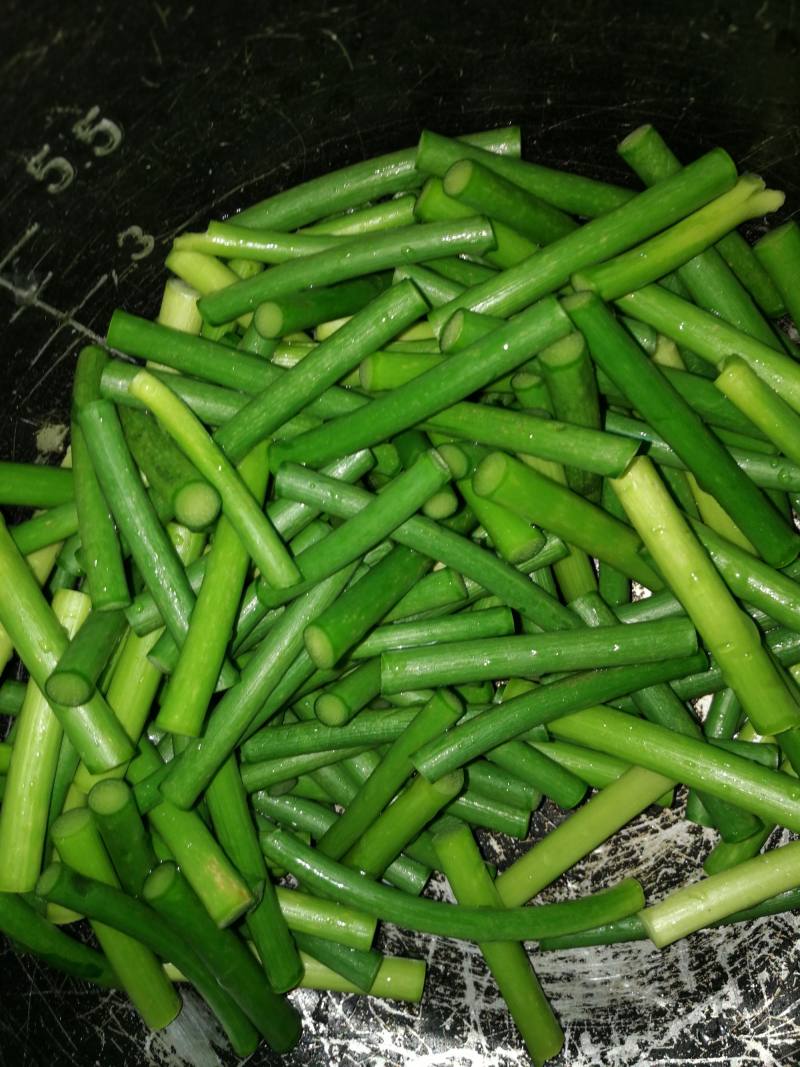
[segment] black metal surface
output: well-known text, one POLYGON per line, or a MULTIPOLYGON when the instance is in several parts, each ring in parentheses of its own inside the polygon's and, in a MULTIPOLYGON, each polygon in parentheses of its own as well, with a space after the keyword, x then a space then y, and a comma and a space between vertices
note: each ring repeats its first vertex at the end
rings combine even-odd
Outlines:
MULTIPOLYGON (((30 460, 42 426, 64 423, 76 349, 89 338, 102 337, 113 307, 154 314, 171 236, 334 166, 413 143, 423 125, 450 133, 521 122, 528 158, 617 181, 630 181, 613 150, 620 137, 642 121, 653 121, 686 160, 719 143, 728 148, 742 167, 758 171, 788 194, 787 215, 800 207, 800 18, 795 0, 696 4, 590 2, 409 4, 272 0, 261 4, 122 4, 7 0, 0 14, 0 315, 2 330, 0 455, 30 460)), ((770 920, 734 935, 701 935, 660 955, 637 948, 553 954, 537 966, 567 1030, 567 1049, 559 1063, 588 1067, 636 1064, 796 1064, 800 1058, 796 932, 792 917, 770 920)), ((527 1062, 478 958, 448 943, 434 949, 423 939, 406 942, 432 960, 428 997, 419 1009, 310 993, 298 995, 307 1019, 306 1038, 287 1064, 506 1067, 527 1062)), ((147 1037, 121 997, 89 991, 7 951, 0 958, 0 1064, 219 1063, 202 1009, 188 1010, 166 1036, 147 1037)), ((655 897, 696 867, 709 839, 665 816, 642 839, 637 826, 566 880, 559 891, 599 884, 622 869, 642 870, 646 890, 655 897)))

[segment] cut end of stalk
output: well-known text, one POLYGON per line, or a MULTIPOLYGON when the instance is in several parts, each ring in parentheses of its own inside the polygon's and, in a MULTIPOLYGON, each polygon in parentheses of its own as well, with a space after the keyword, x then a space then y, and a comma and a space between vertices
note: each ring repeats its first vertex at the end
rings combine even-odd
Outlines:
POLYGON ((45 870, 38 879, 35 889, 35 894, 40 897, 46 899, 54 889, 59 879, 61 872, 61 864, 57 863, 51 863, 45 870))
POLYGON ((95 690, 94 684, 84 676, 73 671, 61 671, 50 675, 45 684, 45 692, 49 701, 67 707, 77 707, 89 701, 95 690))
MULTIPOLYGON (((590 282, 586 279, 582 291, 561 298, 560 303, 563 310, 569 314, 575 311, 579 311, 590 305, 595 301, 599 299, 594 292, 589 290, 590 282)), ((581 275, 573 275, 571 280, 574 287, 578 287, 575 280, 581 275)))
POLYGON ((635 148, 639 142, 649 137, 653 129, 652 124, 647 123, 636 128, 623 139, 619 144, 617 150, 619 154, 624 156, 625 152, 635 148))
POLYGON ((50 829, 50 834, 57 849, 59 840, 64 840, 84 831, 87 825, 92 822, 92 815, 89 809, 85 807, 80 807, 71 810, 59 816, 53 823, 50 829))
POLYGON ((158 865, 148 876, 144 883, 142 890, 142 897, 149 902, 160 899, 167 893, 174 884, 179 875, 178 867, 173 861, 165 861, 158 865))
POLYGON ((324 693, 316 700, 314 708, 317 718, 327 726, 337 726, 345 724, 351 717, 351 710, 342 698, 336 694, 324 693))
POLYGON ((327 633, 320 627, 313 624, 305 628, 303 636, 304 643, 309 655, 317 667, 321 669, 327 669, 334 666, 336 658, 333 646, 327 633))
POLYGON ((278 339, 284 334, 284 315, 280 303, 268 301, 259 305, 254 315, 254 322, 255 328, 260 335, 267 339, 278 339))
POLYGON ((471 160, 465 159, 453 164, 446 173, 443 180, 443 186, 445 193, 449 196, 456 198, 461 195, 468 184, 474 170, 474 165, 471 160))
POLYGON ((221 503, 217 490, 204 481, 195 481, 182 486, 175 496, 173 503, 176 520, 194 531, 204 530, 215 521, 219 514, 221 503))
POLYGON ((759 250, 770 249, 774 246, 779 246, 789 239, 798 240, 800 237, 800 228, 794 220, 791 220, 770 230, 757 241, 753 247, 756 252, 759 250))
POLYGON ((441 351, 445 353, 450 352, 459 342, 460 338, 465 326, 466 318, 464 310, 458 309, 449 317, 440 332, 439 338, 441 351))
POLYGON ((481 461, 472 477, 472 482, 475 493, 479 496, 490 498, 504 479, 508 468, 508 459, 504 453, 496 452, 491 454, 481 461))
POLYGON ((470 470, 470 466, 468 458, 462 449, 453 443, 445 443, 437 446, 437 450, 449 468, 454 479, 459 480, 467 476, 470 470))
POLYGON ((104 779, 94 786, 88 796, 88 806, 91 811, 102 816, 112 815, 122 810, 132 797, 131 790, 127 783, 119 779, 104 779))
POLYGON ((586 350, 586 343, 582 334, 577 331, 573 331, 542 351, 538 357, 538 361, 549 368, 556 368, 571 364, 582 358, 586 350))
POLYGON ((429 784, 429 788, 439 795, 446 797, 456 797, 463 789, 465 782, 465 772, 460 768, 446 774, 434 782, 429 784))

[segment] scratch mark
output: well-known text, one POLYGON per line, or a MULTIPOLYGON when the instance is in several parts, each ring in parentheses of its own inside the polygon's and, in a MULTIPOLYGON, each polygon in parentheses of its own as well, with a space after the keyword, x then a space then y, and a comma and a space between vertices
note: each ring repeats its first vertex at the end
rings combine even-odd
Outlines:
POLYGON ((335 32, 324 27, 321 31, 322 35, 330 39, 340 50, 345 59, 346 62, 352 72, 355 68, 348 50, 339 37, 335 32))

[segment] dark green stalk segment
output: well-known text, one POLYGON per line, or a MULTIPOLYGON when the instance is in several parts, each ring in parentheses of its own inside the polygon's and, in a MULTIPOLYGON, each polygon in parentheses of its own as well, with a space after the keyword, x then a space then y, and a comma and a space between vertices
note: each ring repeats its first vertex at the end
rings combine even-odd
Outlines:
POLYGON ((624 392, 641 415, 662 435, 696 477, 701 487, 715 498, 767 561, 780 566, 790 562, 797 554, 799 540, 795 532, 769 501, 740 469, 729 453, 642 352, 597 296, 581 294, 564 300, 565 309, 587 338, 593 358, 624 392))
POLYGON ((97 783, 89 795, 88 804, 110 857, 120 883, 125 892, 132 896, 141 896, 143 884, 158 861, 150 837, 143 823, 135 802, 133 793, 127 783, 118 779, 107 779, 97 783))
MULTIPOLYGON (((78 531, 78 520, 75 502, 70 501, 40 513, 10 528, 10 532, 18 549, 22 555, 28 555, 42 548, 63 541, 78 531)), ((74 478, 74 439, 73 441, 72 456, 74 478)))
MULTIPOLYGON (((677 274, 698 305, 721 316, 725 320, 773 347, 779 346, 774 335, 762 318, 747 292, 727 265, 719 250, 709 248, 678 266, 677 274)), ((620 154, 647 186, 653 185, 679 171, 682 166, 654 128, 648 125, 635 129, 617 148, 620 154)), ((735 237, 732 233, 721 238, 731 248, 730 238, 735 237)), ((749 260, 755 259, 750 251, 749 260)))
POLYGON ((247 740, 242 747, 242 757, 247 762, 297 755, 309 752, 320 752, 333 747, 349 747, 358 748, 375 746, 396 740, 417 714, 417 710, 413 708, 389 710, 365 710, 341 726, 326 725, 322 722, 304 722, 267 727, 247 740))
POLYGON ((159 521, 128 450, 116 411, 110 401, 100 400, 80 410, 80 422, 105 495, 119 527, 130 547, 132 556, 159 610, 161 617, 175 640, 180 644, 185 636, 195 599, 179 557, 159 521))
POLYGON ((464 787, 464 772, 458 771, 431 784, 419 776, 376 818, 344 856, 344 862, 378 879, 401 852, 425 827, 464 787))
MULTIPOLYGON (((394 541, 446 564, 465 577, 473 579, 489 592, 500 597, 502 601, 545 629, 571 629, 580 625, 576 617, 555 599, 536 586, 517 570, 444 525, 420 516, 414 516, 391 534, 394 541)), ((310 504, 338 517, 348 517, 360 511, 372 498, 367 491, 323 477, 295 464, 283 464, 276 478, 276 493, 310 504)))
MULTIPOLYGON (((416 218, 423 223, 431 223, 449 220, 470 219, 475 213, 471 208, 448 195, 444 190, 443 183, 437 178, 430 178, 424 185, 417 198, 414 211, 416 218)), ((485 252, 483 258, 494 267, 509 268, 526 259, 536 251, 538 246, 517 231, 492 218, 492 225, 495 238, 495 247, 490 251, 485 252)))
POLYGON ((689 658, 646 665, 613 668, 571 675, 513 699, 450 730, 447 736, 429 743, 414 754, 412 762, 421 773, 433 780, 508 741, 516 738, 537 725, 549 723, 573 709, 594 705, 662 681, 684 676, 694 669, 693 664, 702 662, 705 657, 700 653, 689 658))
MULTIPOLYGON (((529 1054, 537 1067, 558 1054, 564 1043, 563 1032, 542 990, 523 945, 515 942, 479 942, 479 947, 526 1045, 529 1054)), ((434 841, 441 865, 459 904, 475 907, 500 908, 503 904, 470 831, 465 826, 436 835, 434 841)))
POLYGON ((754 250, 741 234, 735 231, 718 242, 717 249, 731 270, 767 316, 773 319, 780 318, 786 311, 784 301, 769 274, 764 268, 754 250))
POLYGON ((691 622, 684 617, 630 626, 621 624, 599 629, 457 641, 384 652, 381 657, 381 692, 392 693, 417 688, 512 677, 535 677, 557 671, 572 671, 631 665, 688 656, 697 650, 697 635, 691 622))
POLYGON ((327 579, 292 603, 278 621, 269 639, 260 645, 242 670, 239 683, 225 694, 209 717, 203 739, 193 739, 181 755, 174 760, 169 775, 161 785, 162 794, 180 807, 189 808, 209 784, 218 770, 235 749, 265 703, 301 650, 303 630, 341 593, 353 572, 349 567, 327 579))
POLYGON ((104 955, 78 940, 70 937, 44 917, 17 893, 0 893, 0 931, 20 949, 36 956, 55 969, 104 987, 113 987, 120 981, 104 955))
MULTIPOLYGON (((573 333, 541 352, 537 361, 537 367, 545 381, 556 416, 561 422, 598 430, 602 429, 602 422, 596 377, 583 337, 577 333, 573 333)), ((569 463, 568 457, 545 456, 564 463, 567 483, 575 491, 599 504, 601 495, 601 482, 599 478, 569 463)), ((601 471, 596 473, 602 474, 611 472, 601 471)))
POLYGON ((794 778, 765 767, 701 741, 607 708, 592 707, 549 724, 549 729, 554 736, 594 747, 733 803, 767 821, 793 829, 800 824, 800 787, 794 778))
MULTIPOLYGON (((713 243, 742 222, 775 211, 782 206, 785 198, 782 192, 766 189, 763 179, 756 175, 746 174, 738 179, 734 187, 655 236, 624 253, 573 274, 571 281, 576 290, 591 289, 605 300, 614 299, 642 286, 656 281, 710 248, 713 243)), ((725 266, 721 264, 727 283, 739 287, 725 266)), ((768 335, 768 343, 777 346, 765 322, 761 327, 768 335)), ((713 301, 714 290, 707 283, 704 294, 713 301)), ((757 322, 760 317, 753 307, 757 322)))
POLYGON ((285 296, 275 301, 266 301, 258 306, 254 315, 255 328, 264 338, 279 338, 331 320, 355 314, 386 287, 388 279, 379 274, 329 287, 315 288, 285 296))
MULTIPOLYGON (((437 334, 457 307, 467 307, 475 311, 504 316, 517 312, 549 293, 566 284, 572 274, 592 264, 624 251, 665 228, 732 187, 736 179, 735 167, 729 156, 720 149, 716 148, 655 188, 642 192, 615 209, 546 247, 529 260, 501 273, 497 278, 466 290, 457 300, 434 311, 428 318, 437 334)), ((642 318, 632 309, 633 317, 642 318)))
POLYGON ((765 269, 777 288, 788 312, 796 324, 800 321, 800 300, 797 294, 796 275, 800 267, 800 230, 796 222, 792 220, 772 230, 759 239, 754 248, 755 255, 760 263, 765 269))
MULTIPOLYGON (((362 205, 366 201, 416 188, 421 183, 421 176, 415 168, 416 148, 409 148, 352 165, 307 181, 268 198, 237 214, 235 218, 238 225, 250 228, 268 227, 275 230, 289 230, 315 221, 321 217, 362 205)), ((455 143, 462 146, 466 143, 486 149, 489 154, 498 153, 519 157, 520 151, 520 129, 512 126, 499 129, 464 135, 455 143)))
POLYGON ((267 436, 300 411, 351 370, 365 357, 378 349, 425 312, 427 303, 411 282, 404 282, 377 295, 349 321, 303 359, 277 382, 252 399, 247 406, 217 433, 216 440, 228 457, 236 461, 242 458, 255 442, 267 436))
MULTIPOLYGON (((0 517, 0 621, 24 665, 40 690, 44 691, 47 679, 56 666, 68 643, 67 636, 46 601, 30 568, 18 551, 4 523, 0 517)), ((94 772, 104 771, 120 765, 132 756, 133 750, 126 733, 101 695, 96 693, 86 704, 75 708, 63 708, 57 705, 52 708, 82 760, 94 772)))
MULTIPOLYGON (((201 731, 208 706, 217 685, 250 563, 250 557, 236 530, 225 515, 218 522, 210 553, 206 558, 205 574, 190 621, 188 632, 161 703, 156 722, 160 728, 186 736, 197 736, 201 731)), ((240 464, 239 473, 246 487, 257 503, 263 501, 268 473, 267 447, 260 444, 240 464)))
POLYGON ((48 900, 79 911, 91 919, 140 941, 154 952, 167 958, 196 988, 220 1021, 237 1055, 246 1057, 254 1051, 259 1041, 258 1034, 249 1021, 204 965, 186 940, 148 906, 113 887, 80 875, 63 864, 53 864, 44 872, 37 886, 37 894, 48 900))
POLYGON ((169 388, 146 371, 142 371, 131 383, 131 392, 146 403, 172 437, 219 493, 225 515, 266 580, 279 588, 294 584, 300 577, 283 542, 253 496, 235 470, 190 410, 169 388))
POLYGON ((350 747, 330 748, 326 750, 273 759, 267 759, 256 762, 243 764, 241 768, 241 778, 246 792, 253 792, 272 789, 286 782, 292 782, 301 775, 341 762, 364 750, 363 746, 355 751, 350 747))
POLYGON ((577 229, 577 223, 563 212, 479 162, 469 159, 462 159, 451 166, 443 178, 443 186, 446 194, 457 199, 476 212, 490 217, 521 233, 537 244, 547 244, 577 229))
POLYGON ((522 741, 509 741, 487 752, 486 758, 507 772, 520 778, 537 791, 547 796, 563 809, 570 809, 582 800, 586 792, 586 783, 574 772, 550 757, 548 750, 532 747, 522 741))
POLYGON ((520 564, 533 557, 545 545, 545 535, 535 526, 509 510, 477 495, 473 489, 471 479, 466 478, 457 482, 458 489, 466 504, 473 512, 488 536, 495 550, 500 557, 513 565, 520 564))
POLYGON ((648 323, 670 338, 688 346, 699 357, 716 366, 724 359, 732 355, 738 355, 796 411, 800 410, 800 366, 788 356, 779 352, 660 286, 649 285, 616 301, 622 311, 648 323))
MULTIPOLYGON (((563 421, 539 417, 532 413, 463 402, 422 420, 423 428, 445 433, 493 447, 539 457, 603 475, 618 476, 636 454, 628 442, 624 442, 595 428, 576 424, 574 418, 563 421)), ((456 363, 447 363, 455 377, 460 376, 460 355, 456 363)))
MULTIPOLYGON (((298 592, 321 580, 342 567, 362 557, 371 549, 380 544, 408 519, 416 513, 427 500, 450 480, 450 468, 435 450, 430 449, 420 455, 411 468, 394 477, 369 504, 323 539, 296 556, 296 565, 302 577, 298 592)), ((274 592, 259 586, 259 597, 271 607, 280 599, 286 599, 291 593, 274 592)), ((318 666, 333 665, 315 657, 310 635, 305 642, 318 666)))
POLYGON ((511 805, 531 811, 536 807, 541 799, 541 793, 511 770, 503 771, 500 767, 484 759, 471 762, 467 774, 467 783, 468 793, 479 794, 491 798, 496 797, 507 802, 511 805))
POLYGON ((774 826, 768 825, 757 830, 749 837, 738 842, 719 841, 707 856, 703 864, 703 870, 709 876, 731 868, 759 854, 762 848, 774 830, 774 826))
POLYGON ((541 525, 591 555, 598 557, 652 589, 660 589, 662 582, 658 574, 646 561, 642 553, 642 541, 629 527, 600 508, 530 467, 502 452, 495 452, 482 461, 473 477, 473 487, 478 494, 505 506, 533 522, 541 525))
POLYGON ((494 607, 479 611, 464 612, 439 619, 400 623, 379 627, 371 632, 368 637, 354 648, 351 654, 353 659, 362 659, 388 651, 465 640, 506 636, 514 633, 514 619, 510 609, 503 607, 494 607))
POLYGON ((315 712, 320 722, 330 727, 340 728, 371 702, 380 692, 380 663, 378 659, 371 659, 361 664, 327 687, 317 698, 315 705, 315 712))
POLYGON ((495 237, 490 223, 486 219, 475 217, 468 219, 411 226, 365 235, 312 255, 282 263, 269 270, 203 296, 198 302, 198 308, 206 321, 216 326, 252 310, 262 303, 295 293, 310 286, 316 287, 325 286, 395 267, 399 263, 413 263, 461 253, 478 255, 495 247, 495 237))
MULTIPOLYGON (((670 367, 659 365, 660 372, 681 396, 703 420, 718 427, 754 437, 763 437, 762 432, 707 379, 670 367)), ((630 402, 625 393, 621 390, 600 370, 597 378, 600 391, 613 406, 629 407, 630 402)))
MULTIPOLYGON (((112 316, 108 331, 108 344, 126 353, 160 363, 186 374, 251 395, 261 392, 279 380, 286 372, 265 359, 211 340, 190 335, 132 315, 118 309, 112 316)), ((309 407, 309 414, 330 419, 364 405, 364 399, 347 390, 331 389, 309 407)), ((172 384, 172 375, 162 375, 159 380, 168 385, 172 384)), ((126 382, 130 399, 140 404, 130 393, 130 384, 124 376, 119 382, 126 382)))
POLYGON ((456 722, 462 711, 461 702, 455 697, 444 690, 435 694, 388 750, 378 766, 347 807, 345 813, 318 842, 319 849, 327 855, 339 858, 352 847, 366 829, 387 805, 413 771, 411 756, 419 747, 446 730, 456 722))
POLYGON ((110 660, 127 627, 127 621, 123 610, 117 609, 112 611, 92 611, 68 645, 46 682, 45 691, 49 700, 60 704, 72 707, 86 703, 94 693, 100 676, 110 660))
POLYGON ((516 153, 504 153, 509 159, 500 160, 484 147, 473 142, 467 145, 425 129, 420 138, 416 155, 416 166, 419 171, 443 177, 452 165, 463 159, 472 160, 501 175, 509 181, 566 213, 592 218, 603 215, 629 201, 635 194, 631 190, 518 159, 516 153))
MULTIPOLYGON (((369 948, 375 932, 375 920, 341 904, 332 904, 314 897, 307 897, 309 903, 304 913, 302 924, 296 914, 286 910, 287 890, 279 890, 279 899, 292 930, 307 932, 361 949, 369 948)), ((319 839, 338 817, 331 809, 313 800, 291 794, 272 796, 264 791, 252 795, 252 803, 255 810, 277 823, 293 830, 307 832, 313 839, 319 839)), ((420 836, 407 848, 407 856, 400 856, 387 866, 383 876, 386 881, 407 892, 418 894, 427 880, 431 858, 424 849, 420 836), (410 858, 413 854, 418 862, 410 858)), ((353 783, 347 797, 341 796, 340 803, 354 795, 357 787, 353 783)), ((332 798, 326 797, 325 804, 330 803, 332 798)), ((306 895, 293 893, 294 898, 306 895)))
POLYGON ((0 684, 0 714, 8 716, 14 716, 18 715, 22 707, 27 686, 26 683, 7 679, 0 684))
POLYGON ((513 322, 505 324, 478 341, 459 355, 458 374, 453 373, 449 360, 390 393, 375 399, 345 419, 334 419, 318 429, 275 446, 274 461, 294 460, 319 465, 337 456, 375 443, 425 420, 507 373, 568 332, 568 320, 554 299, 542 301, 522 314, 513 322))
POLYGON ((431 558, 399 544, 322 613, 307 629, 304 635, 305 646, 317 666, 323 668, 330 667, 339 662, 346 653, 360 642, 376 623, 407 594, 430 568, 431 558))
POLYGON ((451 354, 460 352, 467 348, 481 338, 496 329, 503 324, 503 318, 473 312, 462 308, 455 312, 446 324, 440 335, 440 345, 442 353, 451 354))
POLYGON ((269 860, 283 866, 319 893, 332 899, 344 896, 368 913, 406 928, 470 941, 495 940, 536 940, 542 936, 584 928, 633 913, 642 907, 643 895, 638 882, 629 878, 611 889, 570 902, 522 908, 462 907, 412 897, 364 878, 356 872, 324 855, 318 848, 313 850, 281 829, 261 835, 261 843, 269 860))
POLYGON ((74 498, 73 476, 70 469, 63 467, 53 467, 37 464, 0 461, 0 505, 43 508, 50 508, 70 502, 74 498))
POLYGON ((456 281, 452 281, 427 267, 417 264, 398 267, 394 270, 393 281, 395 285, 404 280, 410 280, 420 291, 433 308, 446 303, 458 296, 465 286, 456 281))
POLYGON ((219 930, 174 863, 163 863, 152 872, 144 886, 143 897, 194 949, 207 968, 277 1052, 287 1052, 299 1041, 301 1024, 296 1010, 283 998, 273 993, 259 964, 244 942, 232 930, 219 930))
MULTIPOLYGON (((180 1011, 181 1003, 154 954, 144 943, 104 924, 92 922, 93 930, 124 988, 147 1025, 152 1029, 160 1029, 168 1025, 180 1011)), ((85 808, 78 808, 58 818, 51 827, 51 839, 63 863, 88 879, 95 879, 111 888, 117 888, 118 884, 112 865, 90 811, 85 808)), ((79 903, 77 912, 91 918, 79 903)))
POLYGON ((430 262, 427 266, 436 273, 464 287, 476 284, 497 275, 497 270, 489 266, 458 257, 444 257, 430 262))
POLYGON ((297 932, 295 938, 299 947, 306 953, 349 981, 365 994, 372 986, 385 957, 375 950, 360 950, 312 934, 297 932))
POLYGON ((272 990, 279 994, 295 987, 301 979, 302 968, 298 952, 282 913, 278 899, 266 868, 236 760, 232 755, 223 765, 208 788, 206 798, 216 837, 246 882, 257 902, 247 915, 246 928, 255 946, 272 990))
MULTIPOLYGON (((729 452, 740 468, 760 488, 794 492, 800 488, 800 466, 781 456, 730 448, 729 452)), ((611 432, 649 443, 646 452, 661 466, 684 470, 685 466, 682 461, 660 436, 646 424, 619 414, 610 410, 606 415, 606 429, 611 432)))
POLYGON ((121 406, 119 412, 127 444, 136 463, 145 476, 154 501, 164 501, 163 509, 159 507, 159 517, 165 522, 173 518, 191 529, 204 529, 216 520, 220 507, 219 494, 202 476, 171 439, 161 428, 153 416, 133 408, 121 406))
MULTIPOLYGON (((631 584, 627 576, 614 568, 609 563, 600 562, 598 569, 598 589, 605 602, 612 607, 629 603, 631 596, 631 584)), ((600 505, 614 517, 620 519, 626 518, 624 512, 611 487, 609 480, 605 479, 602 485, 600 505)))

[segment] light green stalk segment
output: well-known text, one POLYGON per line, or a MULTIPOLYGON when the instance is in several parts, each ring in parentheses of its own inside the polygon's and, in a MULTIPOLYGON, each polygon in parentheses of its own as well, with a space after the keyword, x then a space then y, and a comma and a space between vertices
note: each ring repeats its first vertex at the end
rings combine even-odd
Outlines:
POLYGON ((660 902, 641 911, 639 917, 648 936, 658 948, 662 948, 681 938, 721 920, 734 913, 761 903, 771 897, 800 885, 800 842, 794 841, 700 881, 688 884, 673 892, 660 902))
POLYGON ((684 345, 698 356, 718 367, 723 360, 732 355, 740 356, 760 378, 773 388, 795 411, 800 412, 800 365, 785 354, 781 353, 658 285, 648 285, 617 300, 617 305, 626 314, 643 321, 678 343, 684 345))
POLYGON ((130 392, 150 409, 203 475, 219 492, 223 505, 223 511, 263 575, 273 585, 285 588, 300 580, 300 575, 286 547, 254 497, 187 405, 163 383, 143 370, 131 381, 130 392))
POLYGON ((619 256, 573 275, 571 281, 576 290, 592 289, 605 300, 612 300, 662 277, 712 245, 721 237, 744 221, 778 210, 785 200, 784 193, 766 189, 764 181, 756 175, 743 175, 733 188, 678 223, 642 244, 619 256))
POLYGON ((601 844, 671 789, 675 782, 665 776, 634 766, 612 784, 605 787, 542 839, 497 877, 496 886, 503 904, 510 907, 524 904, 601 844))
MULTIPOLYGON (((523 944, 509 941, 479 942, 479 947, 526 1045, 529 1054, 537 1067, 558 1054, 563 1045, 564 1035, 534 972, 523 944)), ((444 872, 459 903, 469 906, 502 907, 503 901, 476 845, 471 831, 464 826, 435 835, 434 844, 444 872)))
MULTIPOLYGON (((368 992, 369 996, 418 1003, 422 997, 426 971, 425 961, 411 958, 397 957, 384 957, 373 983, 368 992)), ((363 990, 302 951, 300 955, 304 966, 304 976, 299 985, 304 988, 363 994, 363 990)))
POLYGON ((722 362, 722 371, 715 381, 716 387, 744 413, 782 452, 796 463, 800 463, 800 416, 738 356, 732 356, 722 362))
MULTIPOLYGON (((156 724, 162 728, 181 735, 196 736, 200 733, 209 703, 213 695, 238 608, 249 563, 249 555, 234 527, 224 514, 218 522, 204 577, 190 621, 189 630, 160 706, 156 724)), ((239 475, 257 503, 264 497, 268 471, 267 446, 261 443, 240 464, 239 475)))
POLYGON ((682 603, 723 673, 728 685, 735 690, 748 716, 761 734, 772 734, 800 725, 800 707, 762 645, 756 626, 737 605, 710 559, 679 512, 649 459, 639 456, 622 477, 613 481, 613 487, 633 524, 675 594, 682 603))
MULTIPOLYGON (((0 814, 0 892, 28 893, 32 891, 41 872, 51 792, 62 739, 62 726, 34 681, 30 679, 16 725, 0 814)), ((71 639, 89 613, 90 602, 85 593, 60 590, 53 597, 53 612, 71 639)))

